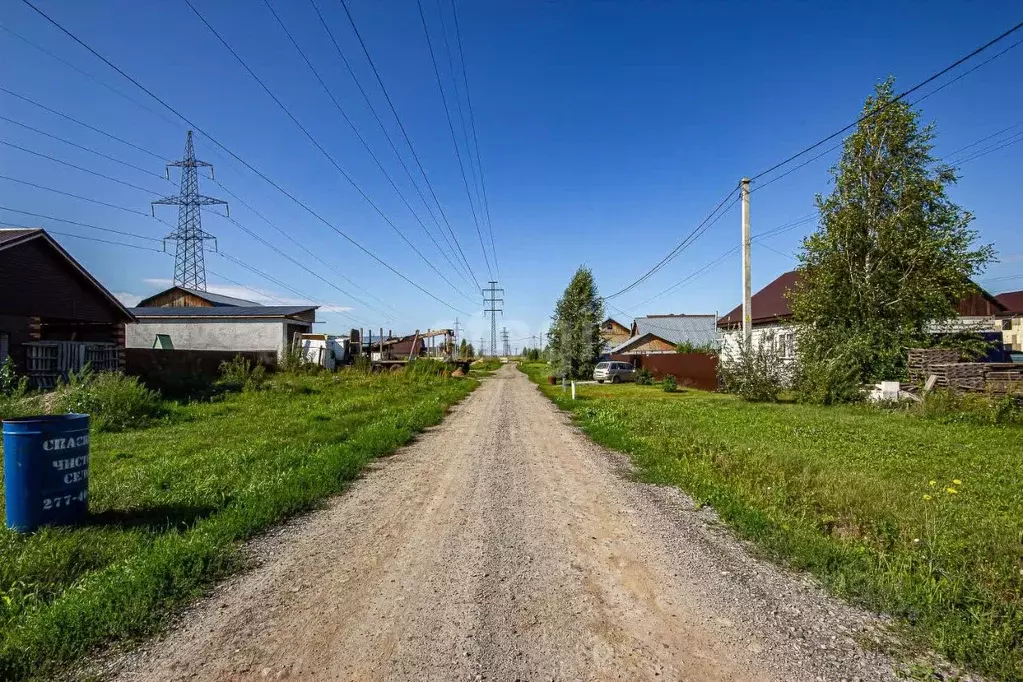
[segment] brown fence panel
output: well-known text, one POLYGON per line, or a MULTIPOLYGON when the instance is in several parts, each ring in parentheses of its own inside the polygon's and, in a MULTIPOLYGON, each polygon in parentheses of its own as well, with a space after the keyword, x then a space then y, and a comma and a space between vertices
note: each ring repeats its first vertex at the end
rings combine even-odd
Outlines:
POLYGON ((639 369, 644 369, 651 372, 656 380, 661 380, 667 375, 675 376, 680 386, 687 386, 705 390, 716 390, 718 357, 701 353, 667 353, 659 354, 613 355, 610 360, 630 362, 639 369))

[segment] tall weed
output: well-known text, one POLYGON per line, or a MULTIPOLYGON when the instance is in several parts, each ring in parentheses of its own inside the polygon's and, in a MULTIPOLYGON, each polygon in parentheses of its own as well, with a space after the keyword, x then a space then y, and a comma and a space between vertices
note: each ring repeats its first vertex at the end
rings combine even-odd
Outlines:
POLYGON ((93 427, 100 431, 119 431, 146 426, 167 412, 159 392, 147 388, 136 378, 113 372, 93 372, 87 368, 78 373, 72 374, 68 382, 56 389, 52 412, 57 413, 66 413, 70 412, 90 414, 93 427))

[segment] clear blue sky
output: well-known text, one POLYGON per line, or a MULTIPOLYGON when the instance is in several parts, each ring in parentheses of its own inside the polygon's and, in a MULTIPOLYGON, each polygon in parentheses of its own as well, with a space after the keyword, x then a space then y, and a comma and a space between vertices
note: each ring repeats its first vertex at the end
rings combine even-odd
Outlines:
MULTIPOLYGON (((854 119, 875 82, 892 74, 907 88, 1021 20, 1018 3, 835 3, 534 2, 458 0, 458 14, 506 306, 504 321, 514 342, 547 327, 553 303, 580 262, 593 268, 602 293, 611 293, 634 280, 678 242, 743 175, 752 175, 854 119)), ((358 324, 336 312, 322 312, 322 331, 343 331, 354 324, 403 330, 451 325, 458 315, 474 341, 489 331, 478 295, 453 271, 448 278, 470 298, 458 294, 408 248, 180 0, 154 2, 39 0, 41 8, 302 201, 423 287, 471 316, 456 312, 409 286, 198 135, 196 155, 215 164, 218 180, 352 280, 394 308, 389 320, 278 256, 211 211, 203 219, 223 252, 292 285, 301 297, 215 254, 207 256, 211 289, 237 291, 228 278, 285 302, 308 297, 325 306, 351 307, 358 324)), ((0 23, 153 110, 149 112, 0 30, 0 85, 172 160, 181 156, 187 126, 16 0, 0 0, 0 23)), ((322 145, 439 270, 451 270, 343 120, 261 0, 193 2, 322 145)), ((351 10, 478 280, 488 279, 415 2, 350 0, 351 10)), ((161 238, 169 227, 145 216, 151 199, 177 190, 165 181, 0 120, 0 139, 147 188, 141 192, 0 144, 0 173, 137 210, 135 215, 0 179, 0 206, 161 238)), ((1023 120, 1022 45, 921 103, 923 119, 938 123, 937 155, 943 155, 1023 120)), ((629 313, 724 313, 739 302, 739 264, 735 256, 668 296, 646 300, 716 258, 739 240, 739 211, 735 208, 663 271, 613 304, 629 313)), ((984 278, 1023 274, 1019 219, 1013 214, 1023 143, 967 163, 952 197, 976 215, 975 228, 1003 257, 984 278)), ((307 0, 271 2, 420 216, 432 224, 307 0)), ((158 291, 173 274, 173 260, 165 255, 65 237, 57 238, 113 291, 128 299, 158 291)), ((813 194, 827 190, 830 154, 752 196, 753 235, 813 212, 813 194)), ((161 161, 0 92, 0 114, 160 174, 161 161)), ((409 164, 415 168, 337 0, 315 0, 409 164)), ((352 288, 204 178, 202 192, 231 200, 232 217, 345 290, 352 288)), ((810 223, 754 246, 754 288, 761 286, 794 264, 782 254, 794 251, 810 223)), ((422 0, 446 86, 453 96, 439 13, 455 50, 449 0, 422 0)), ((94 238, 125 238, 0 209, 0 223, 34 225, 94 238)), ((1022 278, 990 282, 993 292, 1023 287, 1022 278)), ((157 214, 174 225, 177 209, 161 206, 157 214)))

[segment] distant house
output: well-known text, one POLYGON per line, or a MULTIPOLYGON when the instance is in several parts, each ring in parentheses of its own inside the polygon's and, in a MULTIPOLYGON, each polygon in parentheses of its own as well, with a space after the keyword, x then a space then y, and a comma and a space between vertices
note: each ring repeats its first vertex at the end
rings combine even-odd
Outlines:
POLYGON ((609 354, 614 356, 619 355, 628 355, 666 353, 676 353, 676 345, 666 339, 650 332, 644 334, 626 339, 625 341, 610 349, 609 354))
MULTIPOLYGON (((789 271, 778 277, 751 297, 751 315, 752 337, 755 347, 768 340, 780 359, 790 363, 796 358, 795 328, 788 296, 798 285, 801 276, 798 271, 789 271)), ((1006 313, 1007 307, 977 285, 976 291, 964 297, 956 306, 958 317, 934 325, 931 331, 936 334, 968 330, 993 332, 1001 329, 1001 319, 1006 313)), ((717 320, 717 326, 721 334, 722 354, 727 357, 737 351, 742 332, 742 304, 717 320)))
POLYGON ((615 347, 629 339, 631 335, 631 329, 614 319, 609 317, 601 325, 601 329, 600 334, 605 343, 606 349, 610 349, 615 347))
POLYGON ((672 349, 679 344, 684 342, 697 346, 718 346, 718 335, 716 327, 717 316, 712 314, 659 314, 636 318, 632 323, 630 338, 634 339, 648 335, 652 335, 671 345, 672 349))
POLYGON ((146 307, 258 307, 259 303, 247 300, 184 287, 176 285, 142 300, 136 306, 141 308, 146 307))
POLYGON ((126 342, 128 348, 216 351, 255 351, 276 353, 279 357, 285 348, 291 347, 297 335, 312 332, 317 306, 264 306, 248 301, 175 286, 140 302, 148 304, 130 309, 138 322, 128 327, 126 342))
POLYGON ((1008 292, 997 295, 996 300, 1004 306, 1009 316, 1002 320, 1002 327, 1003 343, 1016 353, 1023 352, 1023 290, 1012 292, 1008 292))

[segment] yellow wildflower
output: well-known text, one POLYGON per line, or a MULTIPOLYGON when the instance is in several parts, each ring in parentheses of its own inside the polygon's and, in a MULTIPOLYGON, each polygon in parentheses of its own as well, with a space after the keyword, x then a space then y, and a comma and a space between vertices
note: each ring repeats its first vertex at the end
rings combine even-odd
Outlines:
POLYGON ((924 500, 931 500, 932 498, 932 496, 928 494, 924 494, 923 497, 924 500))
POLYGON ((930 482, 929 480, 929 486, 933 487, 936 485, 936 481, 935 480, 931 480, 930 482))
POLYGON ((949 494, 956 494, 959 492, 955 489, 950 487, 951 488, 946 488, 946 492, 949 494))
POLYGON ((958 479, 953 479, 952 483, 955 485, 961 485, 962 483, 962 481, 958 479))

